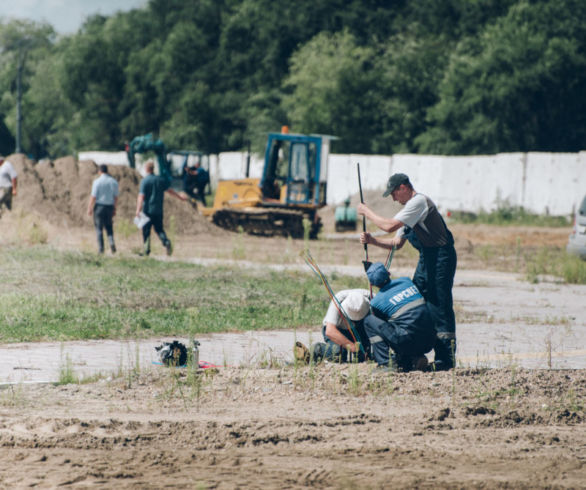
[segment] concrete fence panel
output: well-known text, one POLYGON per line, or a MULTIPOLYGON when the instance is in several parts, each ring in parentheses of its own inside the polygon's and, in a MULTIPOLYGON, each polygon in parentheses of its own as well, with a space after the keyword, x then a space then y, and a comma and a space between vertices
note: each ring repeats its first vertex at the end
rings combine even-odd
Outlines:
POLYGON ((362 155, 354 154, 350 155, 336 154, 331 154, 329 158, 328 173, 328 204, 335 205, 341 204, 345 199, 359 192, 359 188, 357 166, 358 162, 360 165, 361 181, 363 190, 369 190, 378 189, 385 186, 388 178, 391 164, 391 157, 387 156, 367 155, 362 155))
POLYGON ((522 204, 525 208, 541 214, 562 215, 569 215, 572 211, 574 206, 586 193, 586 153, 527 153, 527 167, 525 183, 525 198, 522 204))
MULTIPOLYGON (((430 196, 436 203, 441 211, 454 210, 477 212, 481 210, 490 211, 505 203, 523 207, 530 212, 555 215, 570 215, 586 192, 586 152, 574 153, 551 153, 532 152, 528 153, 505 153, 494 155, 466 156, 446 156, 401 154, 390 156, 383 155, 331 154, 328 163, 328 204, 339 205, 348 197, 359 192, 356 164, 360 163, 362 185, 364 190, 384 190, 391 173, 402 172, 409 176, 416 190, 430 196)), ((213 188, 221 180, 244 178, 246 171, 247 154, 243 152, 226 152, 210 156, 210 176, 213 188)), ((115 165, 127 165, 126 152, 82 152, 77 158, 115 165)), ((260 179, 264 164, 264 155, 251 154, 249 176, 260 179)))

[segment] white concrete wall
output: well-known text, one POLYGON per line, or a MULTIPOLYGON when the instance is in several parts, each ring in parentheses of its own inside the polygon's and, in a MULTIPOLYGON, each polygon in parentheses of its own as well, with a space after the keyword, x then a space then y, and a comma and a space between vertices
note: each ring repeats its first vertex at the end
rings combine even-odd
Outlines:
POLYGON ((357 164, 360 163, 360 168, 361 180, 363 191, 378 189, 385 186, 387 180, 390 175, 391 163, 391 157, 387 156, 373 155, 355 155, 331 154, 329 158, 328 167, 328 179, 327 196, 328 204, 338 204, 343 202, 347 198, 359 192, 357 164))
POLYGON ((474 211, 495 209, 499 201, 506 201, 514 205, 523 205, 524 153, 513 153, 483 156, 439 156, 417 155, 393 155, 392 173, 402 172, 408 175, 417 190, 431 197, 441 211, 454 210, 474 211))
POLYGON ((556 215, 569 214, 586 193, 586 152, 578 153, 527 153, 527 166, 525 182, 525 195, 523 206, 538 213, 545 213, 556 215))
POLYGON ((98 165, 102 164, 113 165, 123 165, 127 166, 129 165, 127 153, 123 151, 119 152, 90 151, 89 151, 87 152, 80 152, 78 155, 78 161, 88 160, 92 160, 98 165))
POLYGON ((505 153, 494 155, 468 156, 399 155, 387 156, 355 155, 330 155, 329 167, 328 204, 341 204, 347 196, 358 192, 356 162, 360 163, 363 189, 385 189, 388 178, 392 173, 401 172, 408 174, 417 190, 430 196, 442 211, 457 210, 477 212, 494 210, 503 202, 522 207, 529 211, 541 214, 570 215, 586 192, 586 152, 574 153, 505 153))
MULTIPOLYGON (((216 172, 217 180, 225 180, 239 178, 244 178, 246 174, 246 164, 247 156, 246 152, 223 152, 218 155, 218 162, 216 172)), ((256 178, 261 178, 264 162, 264 155, 260 157, 254 154, 250 154, 250 162, 249 177, 256 178)))
MULTIPOLYGON (((408 175, 417 190, 431 197, 441 211, 456 210, 477 212, 481 210, 494 210, 500 202, 506 201, 512 205, 522 206, 529 211, 542 214, 561 215, 570 215, 586 192, 586 152, 574 153, 542 153, 532 152, 474 156, 444 156, 401 154, 391 156, 379 155, 331 154, 328 163, 328 204, 335 205, 340 204, 348 197, 358 192, 357 163, 360 163, 361 177, 363 190, 384 190, 391 173, 402 172, 408 175)), ((210 156, 210 177, 213 188, 219 180, 244 178, 246 170, 246 152, 225 152, 215 156, 210 156)), ((90 159, 96 162, 117 165, 127 165, 126 152, 84 152, 79 154, 79 160, 90 159)), ((261 178, 265 155, 252 154, 250 164, 250 177, 261 178)))

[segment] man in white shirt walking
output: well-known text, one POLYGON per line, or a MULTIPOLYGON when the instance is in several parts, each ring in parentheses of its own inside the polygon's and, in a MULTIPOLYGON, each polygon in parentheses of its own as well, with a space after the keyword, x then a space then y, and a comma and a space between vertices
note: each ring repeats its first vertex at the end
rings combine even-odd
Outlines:
POLYGON ((0 212, 3 205, 9 210, 12 210, 12 198, 17 195, 17 173, 10 161, 6 160, 3 156, 0 156, 0 212))
POLYGON ((108 166, 103 164, 99 166, 99 177, 93 181, 91 193, 87 212, 89 217, 93 214, 98 246, 98 252, 103 255, 104 249, 103 231, 105 228, 110 248, 112 253, 116 253, 113 231, 113 217, 115 216, 119 190, 118 182, 108 174, 108 166))

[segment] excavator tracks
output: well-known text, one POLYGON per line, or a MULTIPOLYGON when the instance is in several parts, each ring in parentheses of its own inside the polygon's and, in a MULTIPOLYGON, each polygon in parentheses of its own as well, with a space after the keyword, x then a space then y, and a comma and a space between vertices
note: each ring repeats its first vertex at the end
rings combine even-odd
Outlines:
POLYGON ((280 236, 298 238, 304 238, 304 218, 310 221, 309 239, 316 239, 322 225, 321 220, 315 211, 309 211, 278 209, 253 208, 245 209, 220 209, 213 214, 212 221, 218 226, 233 231, 243 231, 252 235, 273 236, 280 236))

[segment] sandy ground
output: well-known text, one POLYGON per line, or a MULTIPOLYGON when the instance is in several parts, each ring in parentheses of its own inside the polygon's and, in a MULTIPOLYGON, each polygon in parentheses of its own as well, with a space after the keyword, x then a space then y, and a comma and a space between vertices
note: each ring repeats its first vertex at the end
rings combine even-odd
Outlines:
MULTIPOLYGON (((323 365, 311 367, 287 365, 281 360, 195 372, 154 367, 126 369, 86 384, 11 384, 0 390, 0 487, 198 488, 586 488, 586 369, 555 369, 562 352, 584 350, 584 288, 548 282, 536 286, 495 275, 495 268, 512 273, 522 264, 522 253, 500 260, 499 247, 529 250, 544 243, 564 247, 569 230, 453 226, 462 273, 454 299, 462 317, 461 343, 475 346, 470 354, 502 355, 502 367, 484 370, 482 362, 445 373, 381 373, 369 365, 323 365), (525 338, 524 353, 551 353, 529 369, 507 357, 519 338, 525 338), (486 340, 497 330, 496 344, 486 340), (481 257, 471 251, 487 249, 481 257), (544 314, 534 315, 536 304, 544 314)), ((235 268, 260 262, 302 266, 299 256, 303 241, 271 240, 226 233, 198 224, 197 233, 174 234, 176 259, 234 261, 235 268)), ((2 217, 0 246, 39 242, 39 229, 46 245, 67 250, 96 251, 91 223, 80 229, 17 207, 2 217)), ((355 267, 364 253, 356 239, 311 242, 309 247, 321 266, 355 267)), ((119 254, 134 255, 141 242, 137 234, 118 229, 119 254)), ((393 270, 410 272, 415 262, 414 255, 404 251, 395 258, 393 270)), ((384 260, 384 252, 371 250, 371 259, 384 260)))
MULTIPOLYGON (((0 388, 0 488, 71 486, 77 488, 334 488, 586 488, 586 427, 584 402, 586 393, 586 324, 584 306, 586 287, 544 282, 534 285, 521 281, 517 274, 460 269, 455 290, 456 307, 463 318, 458 328, 462 359, 460 368, 447 373, 380 373, 369 365, 300 367, 288 366, 282 356, 258 358, 244 367, 227 367, 195 373, 152 366, 123 369, 90 383, 63 385, 18 383, 0 388)), ((235 260, 234 267, 253 267, 260 243, 266 257, 287 252, 292 260, 286 266, 299 266, 295 242, 232 236, 216 246, 215 253, 188 259, 207 262, 239 258, 231 251, 244 249, 247 261, 235 260)), ((357 268, 344 260, 356 253, 349 242, 331 242, 317 246, 315 255, 330 253, 344 273, 357 268)), ((210 250, 201 246, 206 237, 178 237, 178 256, 186 259, 191 250, 210 250)), ((91 232, 68 232, 64 235, 81 247, 93 245, 91 232)), ((409 273, 411 258, 397 256, 395 271, 409 273)), ((28 360, 24 347, 19 352, 28 360)))
POLYGON ((72 486, 78 488, 378 488, 585 488, 586 436, 583 405, 586 392, 585 370, 460 369, 446 373, 382 374, 365 365, 354 366, 324 365, 316 367, 252 369, 222 368, 217 372, 193 373, 160 369, 84 385, 40 385, 15 387, 0 394, 0 486, 7 488, 72 486))

